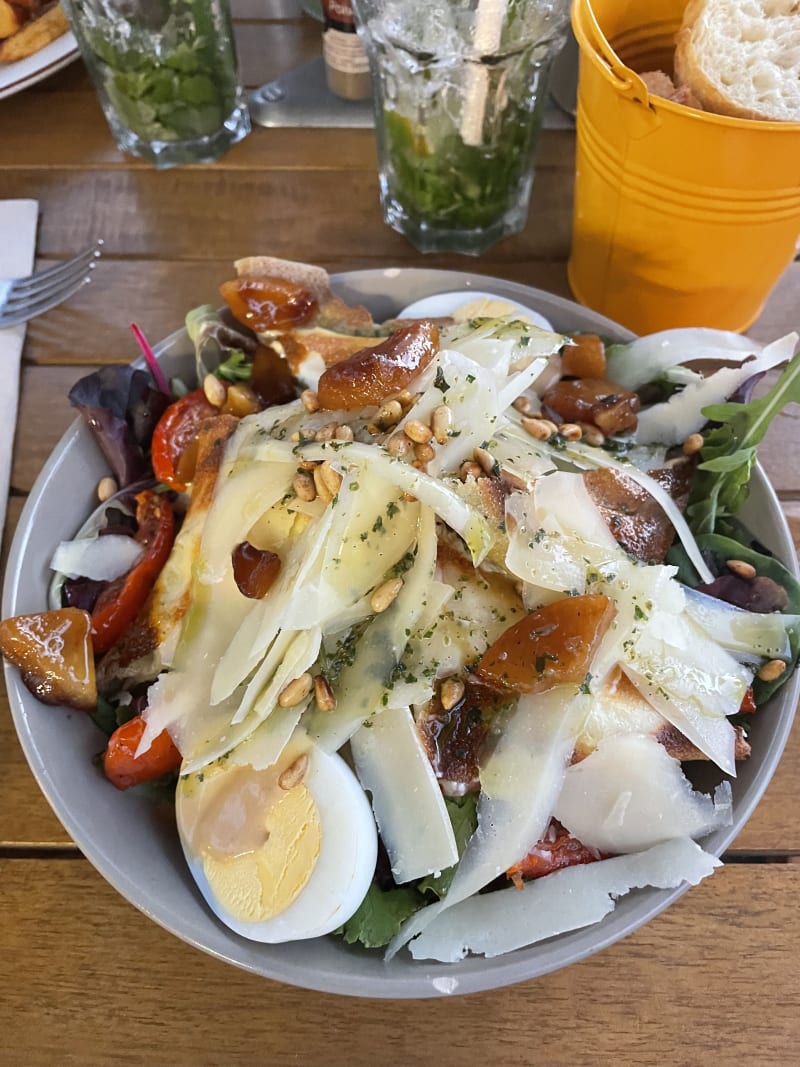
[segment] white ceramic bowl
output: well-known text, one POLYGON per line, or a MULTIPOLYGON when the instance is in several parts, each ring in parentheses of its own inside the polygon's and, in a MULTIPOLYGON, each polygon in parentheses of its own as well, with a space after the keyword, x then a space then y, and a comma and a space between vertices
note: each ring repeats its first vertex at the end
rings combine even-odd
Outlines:
MULTIPOLYGON (((283 945, 256 944, 239 937, 217 921, 198 892, 183 859, 171 811, 144 798, 112 789, 90 760, 101 746, 100 736, 87 716, 42 706, 23 687, 15 670, 6 668, 6 679, 16 728, 31 769, 60 821, 92 864, 130 902, 168 930, 202 950, 252 972, 301 987, 364 997, 405 998, 476 992, 533 978, 567 965, 609 945, 644 924, 677 899, 684 890, 639 890, 627 895, 601 923, 494 959, 471 957, 453 965, 419 962, 402 953, 386 964, 380 952, 370 952, 332 937, 283 945)), ((95 505, 95 484, 108 471, 86 428, 78 420, 63 437, 38 478, 21 517, 9 559, 2 608, 4 617, 45 608, 50 577, 48 567, 55 543, 74 534, 95 505)), ((424 297, 455 290, 489 291, 539 310, 559 331, 592 330, 623 341, 632 337, 627 331, 585 308, 555 296, 514 283, 490 279, 481 275, 420 269, 358 271, 332 277, 334 289, 347 301, 365 303, 378 321, 396 315, 400 309, 424 297)), ((753 722, 751 758, 740 766, 735 784, 733 825, 706 838, 703 846, 718 855, 732 842, 756 806, 776 768, 791 726, 800 684, 799 674, 753 722)), ((775 494, 758 469, 744 516, 754 535, 796 571, 792 541, 775 494)), ((190 375, 193 367, 190 341, 182 330, 158 347, 168 373, 190 375)), ((711 767, 696 763, 692 776, 697 785, 707 789, 722 777, 711 767)))

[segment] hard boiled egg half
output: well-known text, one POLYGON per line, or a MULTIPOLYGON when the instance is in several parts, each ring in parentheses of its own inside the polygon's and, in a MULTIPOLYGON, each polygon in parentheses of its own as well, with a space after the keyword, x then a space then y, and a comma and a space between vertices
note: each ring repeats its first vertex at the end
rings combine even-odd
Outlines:
POLYGON ((275 762, 263 767, 232 755, 180 779, 176 795, 176 815, 181 842, 190 871, 210 907, 223 922, 240 935, 256 941, 275 943, 311 938, 330 933, 352 916, 365 896, 374 874, 377 852, 377 831, 367 797, 348 766, 339 755, 325 753, 298 730, 275 762))

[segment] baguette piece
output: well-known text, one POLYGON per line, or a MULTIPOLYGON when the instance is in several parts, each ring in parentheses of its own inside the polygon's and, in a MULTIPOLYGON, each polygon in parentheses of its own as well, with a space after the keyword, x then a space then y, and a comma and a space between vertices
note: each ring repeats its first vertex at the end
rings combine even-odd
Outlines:
POLYGON ((677 84, 688 86, 707 111, 727 116, 759 120, 800 122, 800 0, 690 0, 685 10, 682 26, 676 38, 675 71, 677 84))

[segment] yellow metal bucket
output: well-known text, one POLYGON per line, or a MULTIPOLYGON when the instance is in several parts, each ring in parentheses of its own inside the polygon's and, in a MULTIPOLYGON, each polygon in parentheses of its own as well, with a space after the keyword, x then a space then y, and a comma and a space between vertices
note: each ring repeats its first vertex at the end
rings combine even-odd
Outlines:
POLYGON ((573 0, 572 25, 580 48, 574 224, 568 275, 573 294, 582 303, 640 333, 693 324, 742 331, 755 320, 776 281, 797 253, 800 230, 800 123, 765 122, 735 119, 697 111, 649 94, 637 72, 660 70, 671 73, 675 35, 681 24, 685 0, 573 0))

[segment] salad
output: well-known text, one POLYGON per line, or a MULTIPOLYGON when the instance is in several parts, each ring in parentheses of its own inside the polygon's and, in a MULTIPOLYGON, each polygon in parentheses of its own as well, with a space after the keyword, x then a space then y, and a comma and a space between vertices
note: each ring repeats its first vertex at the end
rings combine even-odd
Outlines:
POLYGON ((215 915, 245 938, 276 943, 330 934, 393 954, 452 962, 471 952, 492 956, 598 921, 631 889, 697 883, 720 864, 696 842, 731 822, 733 777, 750 750, 749 725, 793 672, 800 650, 800 585, 737 521, 759 444, 774 414, 800 397, 797 334, 765 346, 718 330, 675 330, 615 346, 594 335, 558 335, 497 304, 457 309, 449 317, 377 323, 330 292, 325 273, 293 263, 244 260, 222 291, 232 316, 201 306, 186 318, 196 352, 197 382, 168 382, 144 343, 150 369, 105 368, 78 382, 69 395, 95 433, 112 473, 97 487, 101 504, 74 539, 55 548, 50 608, 0 622, 0 649, 40 700, 87 711, 108 738, 97 763, 112 785, 170 795, 188 868, 215 915), (697 759, 717 765, 720 783, 711 795, 694 789, 681 764, 697 759), (752 390, 763 374, 786 365, 768 389, 752 390))

